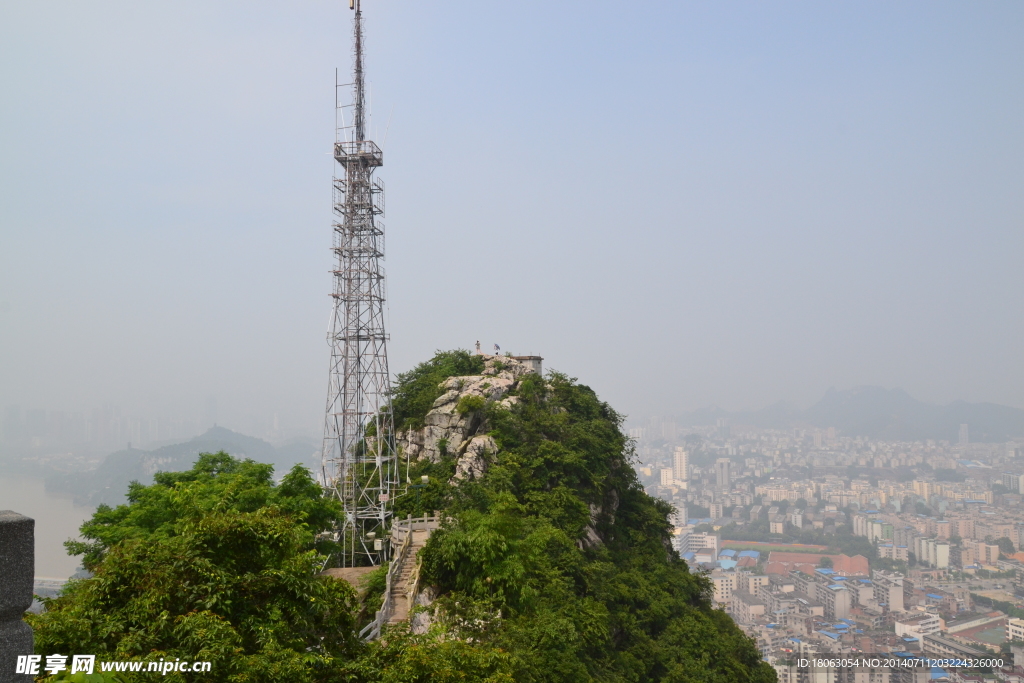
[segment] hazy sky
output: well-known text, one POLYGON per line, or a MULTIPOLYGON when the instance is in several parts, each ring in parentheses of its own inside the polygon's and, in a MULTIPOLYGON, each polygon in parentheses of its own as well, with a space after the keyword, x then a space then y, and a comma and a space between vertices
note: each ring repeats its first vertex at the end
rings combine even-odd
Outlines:
MULTIPOLYGON (((503 350, 544 355, 547 365, 579 377, 620 410, 637 417, 716 404, 729 408, 760 407, 780 399, 810 405, 830 386, 885 385, 937 403, 960 398, 1024 406, 1024 7, 1022 2, 415 2, 364 0, 375 139, 384 145, 391 368, 403 372, 438 349, 500 343, 503 350)), ((0 403, 80 411, 111 402, 127 413, 199 415, 212 395, 226 426, 278 412, 284 425, 318 426, 326 392, 334 69, 348 81, 351 13, 343 1, 263 2, 8 2, 0 12, 0 403)))

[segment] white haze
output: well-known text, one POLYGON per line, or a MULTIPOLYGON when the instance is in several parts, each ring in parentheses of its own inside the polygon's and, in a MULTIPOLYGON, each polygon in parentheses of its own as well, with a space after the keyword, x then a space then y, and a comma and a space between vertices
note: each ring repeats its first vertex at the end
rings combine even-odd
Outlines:
MULTIPOLYGON (((1018 2, 699 3, 364 2, 376 137, 382 140, 392 110, 385 160, 391 368, 402 372, 440 349, 499 343, 503 350, 544 355, 547 365, 580 378, 621 411, 637 416, 708 405, 757 408, 781 399, 809 405, 830 386, 899 386, 924 401, 983 400, 1024 407, 1024 224, 1024 5, 1018 2)), ((39 2, 3 3, 0 16, 0 405, 85 411, 108 403, 136 415, 208 416, 214 400, 218 422, 244 431, 277 415, 283 427, 315 435, 326 391, 334 67, 350 69, 350 13, 345 2, 39 2)))

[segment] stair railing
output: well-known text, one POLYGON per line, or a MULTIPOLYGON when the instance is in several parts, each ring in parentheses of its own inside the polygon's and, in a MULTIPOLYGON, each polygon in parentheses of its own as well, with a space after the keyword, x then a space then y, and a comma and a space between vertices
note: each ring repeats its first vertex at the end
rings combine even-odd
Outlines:
MULTIPOLYGON (((386 576, 386 584, 382 606, 375 614, 374 619, 359 632, 359 637, 366 641, 370 641, 379 638, 382 627, 387 623, 393 613, 394 607, 392 595, 392 587, 400 577, 401 569, 406 559, 412 540, 413 536, 411 526, 400 543, 397 551, 388 569, 386 576)), ((395 526, 396 530, 402 522, 398 522, 395 526)), ((407 521, 412 522, 411 518, 407 521)))

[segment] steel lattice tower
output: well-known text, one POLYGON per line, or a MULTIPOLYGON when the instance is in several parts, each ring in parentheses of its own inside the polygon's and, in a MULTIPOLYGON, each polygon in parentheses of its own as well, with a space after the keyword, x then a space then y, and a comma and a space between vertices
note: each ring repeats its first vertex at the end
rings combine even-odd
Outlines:
POLYGON ((336 255, 332 294, 334 305, 328 341, 331 354, 322 456, 324 481, 328 495, 339 497, 345 513, 338 523, 337 537, 342 549, 339 563, 341 567, 377 564, 390 558, 386 531, 400 478, 393 433, 393 419, 389 403, 390 381, 386 349, 387 336, 384 317, 385 283, 381 261, 384 255, 384 227, 379 218, 383 213, 383 184, 373 177, 374 170, 382 165, 382 150, 373 142, 365 139, 365 102, 362 17, 359 0, 349 0, 354 13, 354 63, 353 104, 335 108, 339 117, 333 154, 341 170, 333 180, 333 251, 336 255), (346 117, 344 109, 351 107, 352 117, 346 117))

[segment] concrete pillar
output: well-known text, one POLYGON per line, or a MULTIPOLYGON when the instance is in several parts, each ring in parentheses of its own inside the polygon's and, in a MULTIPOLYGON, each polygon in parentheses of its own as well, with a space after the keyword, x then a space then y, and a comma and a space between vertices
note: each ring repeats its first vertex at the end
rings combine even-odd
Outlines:
POLYGON ((23 613, 31 606, 34 589, 34 520, 9 510, 1 510, 0 515, 0 683, 12 683, 32 680, 33 676, 15 674, 18 655, 33 655, 33 633, 28 624, 22 620, 23 613))

